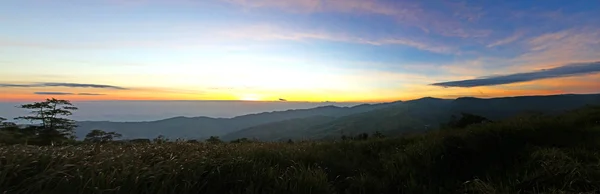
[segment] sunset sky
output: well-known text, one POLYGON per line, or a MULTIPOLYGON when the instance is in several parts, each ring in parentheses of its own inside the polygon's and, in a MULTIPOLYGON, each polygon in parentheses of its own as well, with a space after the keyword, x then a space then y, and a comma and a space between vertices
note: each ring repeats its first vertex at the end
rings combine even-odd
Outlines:
POLYGON ((600 0, 479 1, 315 0, 7 0, 0 7, 0 101, 26 101, 54 97, 73 100, 255 100, 276 101, 281 98, 290 101, 389 101, 413 99, 428 96, 447 98, 466 96, 485 97, 579 93, 600 93, 600 0))

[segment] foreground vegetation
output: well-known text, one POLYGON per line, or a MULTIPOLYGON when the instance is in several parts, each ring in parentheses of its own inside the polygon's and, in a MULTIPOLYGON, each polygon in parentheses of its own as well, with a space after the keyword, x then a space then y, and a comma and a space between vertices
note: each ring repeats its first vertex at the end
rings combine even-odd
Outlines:
POLYGON ((183 142, 143 143, 108 143, 55 146, 8 145, 0 147, 0 193, 270 193, 561 193, 600 192, 600 107, 587 107, 558 116, 525 115, 498 122, 473 125, 460 129, 445 129, 425 134, 391 138, 372 138, 321 142, 267 143, 254 142, 244 143, 187 143, 183 142))

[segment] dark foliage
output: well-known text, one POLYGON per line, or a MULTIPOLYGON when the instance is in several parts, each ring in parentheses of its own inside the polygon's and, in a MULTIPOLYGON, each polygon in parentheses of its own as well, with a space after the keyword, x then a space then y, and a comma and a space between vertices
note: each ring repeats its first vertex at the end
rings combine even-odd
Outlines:
POLYGON ((212 136, 205 141, 208 143, 216 144, 219 143, 223 143, 222 139, 221 141, 220 138, 217 136, 212 136))
POLYGON ((92 130, 91 132, 87 134, 84 140, 84 141, 88 142, 99 143, 103 143, 111 141, 116 138, 120 138, 121 136, 122 135, 115 132, 107 132, 100 130, 95 129, 97 130, 92 130))
POLYGON ((129 142, 134 143, 148 143, 148 144, 152 142, 150 139, 131 139, 133 140, 129 140, 129 142))
POLYGON ((378 138, 368 137, 355 141, 300 141, 290 144, 284 142, 239 144, 235 143, 202 143, 192 144, 173 142, 166 142, 158 144, 131 144, 127 145, 111 144, 43 147, 17 145, 0 147, 0 193, 270 193, 599 193, 600 187, 600 107, 588 107, 558 115, 525 115, 504 120, 468 126, 459 129, 431 131, 425 134, 398 137, 378 138))
MULTIPOLYGON (((236 139, 229 142, 232 143, 245 143, 256 142, 247 138, 239 138, 241 139, 236 139)), ((207 141, 208 143, 208 140, 207 141)))
POLYGON ((73 120, 65 118, 72 115, 72 111, 78 110, 70 101, 51 98, 53 99, 47 99, 42 102, 37 102, 30 104, 26 104, 19 106, 21 108, 31 110, 30 115, 14 118, 18 120, 27 120, 33 123, 28 127, 26 129, 34 135, 33 140, 43 144, 47 144, 64 143, 75 138, 74 131, 75 127, 77 126, 73 120))
POLYGON ((461 117, 458 119, 453 115, 451 119, 447 125, 447 127, 452 128, 464 128, 471 125, 484 123, 492 121, 482 116, 466 113, 461 113, 461 117))
POLYGON ((197 140, 188 140, 185 142, 190 143, 199 143, 199 141, 197 140))

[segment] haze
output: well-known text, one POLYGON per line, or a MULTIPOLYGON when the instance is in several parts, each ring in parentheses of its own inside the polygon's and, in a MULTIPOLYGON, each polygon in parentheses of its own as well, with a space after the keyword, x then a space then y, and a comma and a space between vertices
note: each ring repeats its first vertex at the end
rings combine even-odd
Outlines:
MULTIPOLYGON (((249 114, 276 111, 282 111, 292 109, 305 109, 331 105, 342 107, 357 105, 355 103, 337 103, 325 102, 321 103, 301 102, 258 102, 236 101, 82 101, 73 103, 79 108, 72 117, 74 120, 81 121, 151 121, 181 116, 192 117, 203 116, 217 118, 229 118, 249 114)), ((10 119, 28 114, 27 110, 23 110, 16 107, 16 106, 24 103, 8 102, 0 102, 0 112, 2 116, 10 119)), ((21 123, 27 121, 16 121, 21 123)))

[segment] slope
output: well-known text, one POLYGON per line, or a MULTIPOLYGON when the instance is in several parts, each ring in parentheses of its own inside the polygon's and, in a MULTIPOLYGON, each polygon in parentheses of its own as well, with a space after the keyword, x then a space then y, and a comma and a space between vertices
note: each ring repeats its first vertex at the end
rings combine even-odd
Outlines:
POLYGON ((77 123, 78 127, 76 131, 77 136, 81 138, 90 131, 94 129, 99 129, 107 131, 114 131, 122 134, 124 138, 153 138, 159 135, 163 135, 170 139, 181 138, 191 139, 198 138, 204 138, 210 136, 219 136, 246 128, 258 125, 292 119, 319 116, 337 117, 364 112, 370 111, 389 106, 400 102, 392 103, 370 104, 359 105, 352 107, 346 107, 326 106, 309 109, 303 109, 280 111, 268 112, 256 114, 245 115, 232 118, 188 117, 176 117, 162 120, 146 122, 121 122, 99 121, 83 121, 77 123))
MULTIPOLYGON (((550 113, 558 113, 591 104, 600 104, 600 95, 596 94, 582 95, 570 95, 536 96, 531 96, 484 99, 468 97, 452 100, 432 98, 429 97, 395 104, 386 108, 340 117, 328 123, 315 123, 307 129, 307 124, 303 123, 294 130, 294 124, 300 123, 296 121, 284 121, 243 130, 244 135, 268 141, 277 140, 283 138, 304 139, 338 138, 343 135, 352 136, 362 133, 371 133, 378 131, 388 135, 426 131, 439 128, 440 124, 448 122, 452 115, 456 115, 462 112, 481 115, 494 120, 506 118, 521 113, 535 112, 550 113), (280 128, 284 128, 288 133, 283 136, 274 136, 280 128), (260 134, 270 134, 265 136, 260 134)), ((235 132, 227 135, 239 138, 244 136, 235 132)))

